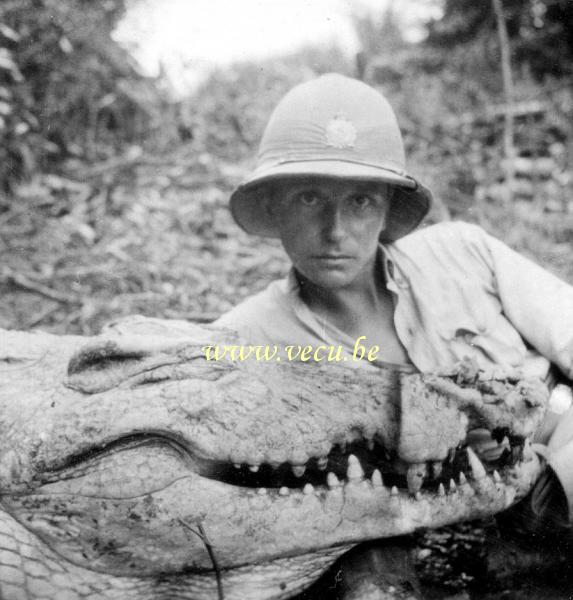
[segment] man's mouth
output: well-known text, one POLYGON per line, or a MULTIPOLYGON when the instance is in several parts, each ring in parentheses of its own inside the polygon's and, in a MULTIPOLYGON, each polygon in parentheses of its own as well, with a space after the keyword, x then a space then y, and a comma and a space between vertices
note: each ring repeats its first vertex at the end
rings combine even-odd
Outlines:
POLYGON ((313 258, 323 261, 338 262, 348 260, 349 260, 353 257, 347 255, 337 254, 325 254, 321 255, 318 255, 313 258))

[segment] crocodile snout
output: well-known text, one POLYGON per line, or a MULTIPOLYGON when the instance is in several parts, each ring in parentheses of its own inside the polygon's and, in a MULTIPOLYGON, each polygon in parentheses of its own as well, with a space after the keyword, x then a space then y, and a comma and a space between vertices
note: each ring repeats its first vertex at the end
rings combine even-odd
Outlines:
POLYGON ((104 576, 155 583, 185 577, 202 585, 202 576, 213 584, 212 564, 203 539, 192 531, 205 530, 224 574, 226 588, 238 590, 233 597, 293 597, 301 579, 300 570, 324 556, 307 578, 310 583, 347 547, 365 540, 388 537, 499 512, 526 494, 541 468, 528 443, 543 414, 547 394, 540 383, 489 380, 464 383, 455 378, 402 372, 388 367, 373 373, 359 373, 341 366, 206 359, 203 346, 233 339, 226 332, 195 328, 186 335, 143 335, 118 332, 92 339, 8 333, 6 347, 20 351, 27 343, 39 358, 5 367, 0 385, 0 497, 3 512, 24 525, 39 550, 32 564, 47 553, 68 569, 73 565, 97 580, 104 576), (248 587, 263 564, 269 581, 284 581, 289 589, 258 596, 248 587), (288 578, 284 561, 296 568, 288 578))

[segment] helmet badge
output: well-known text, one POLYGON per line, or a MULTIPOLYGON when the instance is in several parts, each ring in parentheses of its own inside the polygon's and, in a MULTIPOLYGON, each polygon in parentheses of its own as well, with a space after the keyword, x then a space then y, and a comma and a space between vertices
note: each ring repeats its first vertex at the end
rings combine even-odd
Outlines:
POLYGON ((357 136, 357 132, 354 124, 341 113, 337 113, 327 124, 325 130, 325 145, 340 149, 347 148, 353 148, 355 144, 357 136))

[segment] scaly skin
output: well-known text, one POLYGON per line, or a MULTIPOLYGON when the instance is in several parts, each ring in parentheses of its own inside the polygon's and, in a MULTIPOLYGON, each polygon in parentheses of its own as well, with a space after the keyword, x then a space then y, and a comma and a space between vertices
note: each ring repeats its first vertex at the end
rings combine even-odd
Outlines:
POLYGON ((373 375, 335 366, 206 361, 201 348, 208 344, 230 342, 228 333, 152 320, 130 327, 117 327, 104 336, 87 341, 80 337, 3 332, 0 362, 0 597, 7 599, 72 598, 189 598, 195 600, 218 598, 218 583, 227 599, 289 599, 316 580, 340 554, 363 540, 389 537, 500 512, 528 492, 539 472, 539 461, 525 449, 523 461, 486 471, 473 452, 460 452, 451 464, 453 449, 462 449, 468 430, 479 427, 507 432, 513 444, 532 435, 543 415, 547 394, 540 382, 476 382, 474 386, 461 386, 449 378, 383 369, 373 375), (437 478, 422 488, 428 464, 434 469, 444 461, 444 487, 437 478), (308 470, 301 480, 289 473, 292 466, 308 470), (343 454, 346 443, 362 461, 367 477, 358 459, 343 454), (448 479, 466 469, 457 485, 448 479), (385 486, 376 465, 391 483, 385 486))

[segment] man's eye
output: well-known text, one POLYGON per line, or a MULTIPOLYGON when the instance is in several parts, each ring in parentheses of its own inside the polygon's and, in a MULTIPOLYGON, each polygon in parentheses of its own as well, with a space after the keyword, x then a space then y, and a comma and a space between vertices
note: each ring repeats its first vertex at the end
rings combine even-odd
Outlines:
POLYGON ((373 200, 368 195, 364 194, 358 194, 352 198, 352 203, 353 207, 360 209, 364 209, 373 204, 373 200))
POLYGON ((316 206, 319 201, 318 195, 314 192, 301 192, 297 198, 300 203, 306 206, 316 206))

